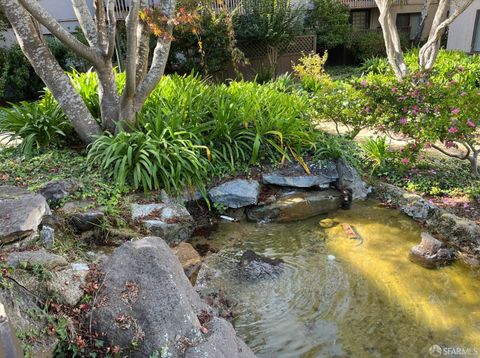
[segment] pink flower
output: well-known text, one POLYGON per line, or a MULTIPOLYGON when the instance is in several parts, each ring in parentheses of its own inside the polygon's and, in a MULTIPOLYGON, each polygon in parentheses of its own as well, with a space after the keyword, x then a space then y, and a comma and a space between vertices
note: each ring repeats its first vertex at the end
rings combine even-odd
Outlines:
POLYGON ((476 126, 476 124, 472 121, 469 119, 467 121, 467 126, 472 127, 470 128, 475 128, 476 126))
POLYGON ((370 113, 371 110, 370 107, 366 106, 365 108, 364 106, 364 112, 366 113, 370 113))
POLYGON ((457 81, 456 80, 452 80, 448 83, 451 85, 453 85, 457 84, 457 81))
POLYGON ((453 115, 457 115, 460 111, 460 109, 456 108, 455 108, 451 110, 451 112, 453 115))
POLYGON ((395 87, 392 87, 391 92, 393 93, 395 93, 399 90, 395 87))
POLYGON ((365 79, 360 82, 361 86, 366 87, 368 84, 366 80, 365 79))
POLYGON ((448 130, 449 133, 454 134, 458 132, 458 129, 455 127, 450 127, 448 130))
POLYGON ((457 68, 459 72, 463 72, 464 71, 464 67, 462 66, 458 66, 457 68))
POLYGON ((462 92, 461 91, 460 96, 464 97, 467 93, 466 92, 462 92))
POLYGON ((401 125, 405 125, 407 122, 408 121, 407 118, 403 117, 401 117, 399 121, 399 122, 401 125))
POLYGON ((447 148, 451 148, 455 146, 454 142, 450 141, 448 141, 445 143, 445 147, 447 148))
POLYGON ((425 145, 425 148, 431 148, 431 144, 429 143, 425 143, 424 147, 425 145))
POLYGON ((402 164, 407 165, 410 163, 410 162, 408 158, 402 158, 402 161, 401 159, 402 164))

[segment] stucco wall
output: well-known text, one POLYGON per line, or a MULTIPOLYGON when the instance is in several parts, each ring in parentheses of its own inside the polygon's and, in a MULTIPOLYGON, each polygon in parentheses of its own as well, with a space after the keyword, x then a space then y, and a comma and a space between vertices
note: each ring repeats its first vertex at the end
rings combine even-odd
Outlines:
MULTIPOLYGON (((69 0, 39 0, 40 4, 68 30, 73 32, 77 26, 78 28, 78 22, 75 15, 73 8, 69 0)), ((93 12, 93 1, 88 0, 87 2, 88 4, 93 12)), ((48 34, 49 32, 44 27, 43 31, 48 34)))
POLYGON ((447 48, 454 50, 460 50, 466 52, 471 52, 475 21, 477 12, 480 8, 480 0, 475 0, 450 26, 448 35, 447 48))

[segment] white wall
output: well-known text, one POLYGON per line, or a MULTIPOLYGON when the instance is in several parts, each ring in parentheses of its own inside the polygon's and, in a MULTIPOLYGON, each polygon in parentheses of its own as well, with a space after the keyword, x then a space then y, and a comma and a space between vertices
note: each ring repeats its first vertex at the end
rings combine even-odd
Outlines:
MULTIPOLYGON (((73 32, 78 25, 78 21, 77 20, 70 0, 39 0, 40 4, 64 26, 68 30, 73 32)), ((89 4, 91 11, 93 11, 93 1, 90 0, 86 2, 89 4)), ((43 29, 44 33, 49 34, 48 30, 43 29)))
POLYGON ((451 24, 449 28, 447 47, 449 49, 456 50, 460 50, 466 52, 471 52, 473 35, 477 11, 480 10, 480 0, 474 0, 474 2, 451 24))

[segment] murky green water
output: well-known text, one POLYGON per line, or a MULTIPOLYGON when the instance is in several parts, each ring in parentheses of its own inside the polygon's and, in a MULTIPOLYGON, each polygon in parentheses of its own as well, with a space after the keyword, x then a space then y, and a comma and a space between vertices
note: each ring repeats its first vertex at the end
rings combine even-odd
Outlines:
POLYGON ((329 216, 338 222, 351 224, 363 239, 363 243, 347 238, 341 225, 323 230, 318 223, 320 218, 289 224, 274 224, 224 223, 208 243, 219 248, 221 253, 210 256, 206 263, 219 273, 211 282, 237 301, 235 327, 238 333, 260 357, 428 357, 431 345, 462 349, 471 356, 480 356, 480 276, 459 263, 437 270, 428 270, 410 262, 408 257, 409 249, 420 241, 420 228, 415 223, 394 210, 384 209, 368 202, 354 205, 351 211, 339 211, 329 216), (285 262, 285 268, 280 277, 252 282, 242 280, 235 273, 239 257, 246 248, 263 255, 282 258, 285 262))

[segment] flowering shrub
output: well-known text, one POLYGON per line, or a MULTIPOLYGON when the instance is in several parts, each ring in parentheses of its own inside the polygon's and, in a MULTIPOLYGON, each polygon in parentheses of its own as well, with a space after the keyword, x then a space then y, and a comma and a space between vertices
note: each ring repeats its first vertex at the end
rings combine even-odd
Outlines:
POLYGON ((480 91, 466 84, 452 80, 444 85, 436 84, 432 79, 419 72, 415 72, 401 81, 385 76, 367 76, 359 81, 356 86, 365 96, 377 129, 393 134, 399 134, 412 142, 404 148, 403 164, 408 165, 422 146, 430 146, 449 156, 471 161, 473 174, 478 175, 477 159, 480 152, 479 130, 480 122, 480 91), (448 149, 463 147, 464 151, 460 153, 448 149), (442 143, 441 147, 438 142, 442 143))

